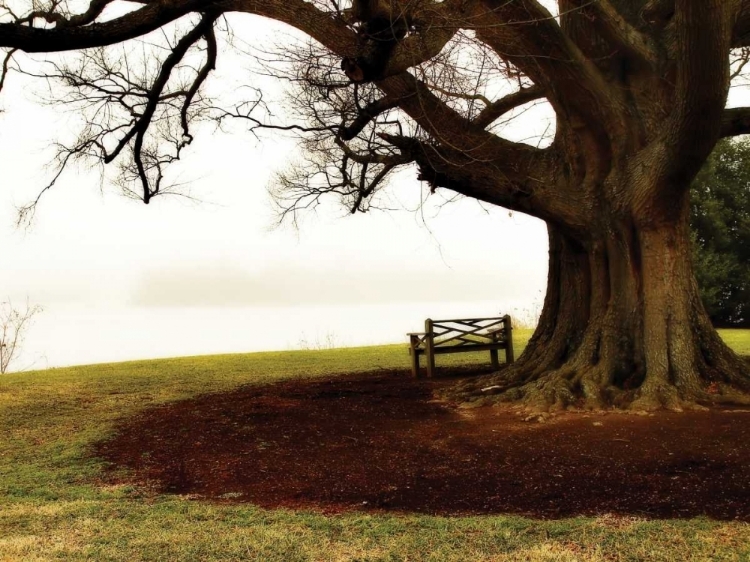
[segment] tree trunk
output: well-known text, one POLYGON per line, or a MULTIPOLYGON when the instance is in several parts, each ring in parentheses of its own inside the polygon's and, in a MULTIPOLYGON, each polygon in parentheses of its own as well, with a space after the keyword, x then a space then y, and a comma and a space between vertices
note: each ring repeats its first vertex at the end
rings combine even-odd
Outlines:
MULTIPOLYGON (((574 408, 598 409, 612 407, 648 410, 663 408, 674 410, 714 403, 750 403, 750 366, 736 355, 720 340, 703 307, 692 271, 687 211, 660 213, 660 220, 640 221, 613 216, 603 223, 610 226, 583 240, 549 227, 550 264, 547 293, 539 324, 519 362, 490 377, 468 382, 458 389, 458 395, 467 400, 480 402, 515 401, 535 410, 574 408)), ((687 201, 677 207, 687 209, 687 201)))

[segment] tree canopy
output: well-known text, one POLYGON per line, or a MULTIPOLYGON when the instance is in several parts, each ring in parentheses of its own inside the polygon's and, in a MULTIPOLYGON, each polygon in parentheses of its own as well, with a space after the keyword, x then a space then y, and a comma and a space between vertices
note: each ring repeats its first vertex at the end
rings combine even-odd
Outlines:
POLYGON ((352 211, 366 210, 393 171, 412 166, 430 187, 531 214, 549 223, 551 273, 541 323, 526 352, 512 368, 457 390, 464 399, 522 401, 528 408, 623 407, 642 409, 749 400, 749 369, 719 339, 701 302, 690 259, 689 187, 719 138, 750 132, 750 108, 726 108, 731 83, 741 79, 750 54, 750 0, 376 0, 345 2, 334 0, 139 0, 41 1, 3 0, 0 4, 0 48, 4 48, 3 80, 12 68, 61 81, 66 87, 52 92, 61 101, 80 108, 86 122, 76 142, 60 147, 60 169, 77 158, 120 164, 120 184, 145 202, 170 190, 166 169, 186 154, 198 121, 238 119, 252 127, 297 131, 306 154, 304 162, 280 176, 278 196, 288 214, 315 204, 326 194, 340 195, 352 211), (211 97, 206 85, 220 58, 231 45, 231 20, 239 12, 286 23, 310 39, 307 43, 267 50, 266 72, 290 83, 294 91, 289 119, 274 119, 262 94, 247 84, 229 105, 211 97), (513 139, 507 122, 538 101, 546 102, 556 118, 547 138, 513 139), (36 68, 25 55, 77 50, 79 57, 36 68), (138 56, 118 45, 140 38, 153 45, 138 56))
POLYGON ((743 139, 737 142, 727 140, 720 142, 693 183, 691 207, 691 226, 694 236, 694 257, 696 265, 696 275, 701 291, 701 296, 708 313, 714 323, 721 326, 750 326, 750 140, 743 139))

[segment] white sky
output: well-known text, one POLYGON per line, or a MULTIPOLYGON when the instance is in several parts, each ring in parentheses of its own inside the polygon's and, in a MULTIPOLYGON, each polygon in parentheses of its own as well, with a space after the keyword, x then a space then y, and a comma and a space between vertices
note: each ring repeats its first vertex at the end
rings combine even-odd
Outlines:
MULTIPOLYGON (((157 356, 257 349, 260 341, 267 347, 300 347, 304 333, 321 334, 315 325, 303 326, 289 339, 255 337, 253 344, 232 334, 251 330, 249 318, 239 319, 236 311, 273 307, 297 322, 291 310, 303 306, 335 306, 339 312, 329 318, 328 333, 346 329, 347 337, 337 338, 344 344, 402 340, 405 332, 418 327, 426 315, 438 316, 443 303, 453 303, 450 312, 495 315, 501 308, 530 309, 540 304, 547 271, 546 232, 542 222, 500 209, 483 209, 474 201, 464 200, 436 209, 441 197, 431 196, 422 212, 407 211, 349 216, 333 199, 317 216, 309 216, 298 233, 290 228, 272 230, 272 207, 265 188, 273 171, 281 169, 297 150, 291 140, 266 135, 260 143, 247 135, 202 135, 196 140, 180 167, 180 178, 190 181, 192 195, 202 200, 200 204, 173 197, 157 198, 147 206, 120 196, 115 187, 101 186, 98 171, 72 170, 44 197, 30 232, 14 229, 15 206, 27 202, 49 178, 50 144, 62 134, 70 134, 69 117, 35 102, 29 82, 12 74, 6 90, 0 98, 0 219, 3 267, 0 271, 0 294, 19 302, 28 299, 45 307, 27 339, 27 360, 43 358, 41 366, 157 356), (376 335, 346 324, 347 310, 357 310, 384 328, 376 335), (383 306, 393 307, 387 318, 409 317, 391 325, 383 317, 383 306), (134 336, 141 330, 151 331, 147 340, 134 336), (212 325, 206 326, 206 309, 212 310, 212 325), (234 318, 220 329, 221 317, 234 318), (185 324, 198 326, 186 336, 185 324)), ((392 193, 406 208, 415 209, 423 192, 412 171, 393 181, 392 193)), ((239 30, 246 37, 279 32, 266 22, 261 28, 251 22, 239 30)), ((527 127, 545 128, 547 124, 531 123, 527 127)))

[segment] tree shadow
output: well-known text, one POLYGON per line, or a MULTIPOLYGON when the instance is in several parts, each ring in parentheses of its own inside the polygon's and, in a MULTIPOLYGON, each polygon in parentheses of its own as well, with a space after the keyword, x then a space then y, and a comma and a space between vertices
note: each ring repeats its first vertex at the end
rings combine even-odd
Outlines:
POLYGON ((96 446, 94 454, 110 462, 109 480, 149 481, 161 491, 232 502, 249 502, 263 506, 313 509, 329 512, 368 510, 450 515, 471 514, 518 514, 547 518, 610 513, 651 518, 683 518, 703 516, 724 520, 750 520, 750 410, 732 409, 639 416, 618 414, 563 414, 545 423, 527 422, 514 411, 491 408, 460 410, 432 398, 435 387, 456 382, 444 379, 429 381, 411 379, 405 371, 380 371, 368 374, 245 387, 231 393, 213 394, 154 408, 120 426, 115 437, 96 446))

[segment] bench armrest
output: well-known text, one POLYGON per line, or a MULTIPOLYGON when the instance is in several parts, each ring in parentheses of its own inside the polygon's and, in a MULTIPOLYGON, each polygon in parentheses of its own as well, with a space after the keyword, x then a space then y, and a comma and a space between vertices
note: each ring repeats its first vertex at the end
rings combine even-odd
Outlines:
POLYGON ((430 338, 430 334, 425 332, 412 332, 407 334, 409 338, 409 344, 412 349, 423 349, 427 345, 430 338))

